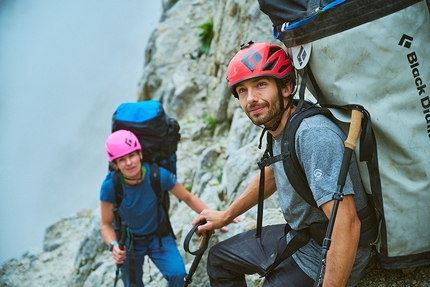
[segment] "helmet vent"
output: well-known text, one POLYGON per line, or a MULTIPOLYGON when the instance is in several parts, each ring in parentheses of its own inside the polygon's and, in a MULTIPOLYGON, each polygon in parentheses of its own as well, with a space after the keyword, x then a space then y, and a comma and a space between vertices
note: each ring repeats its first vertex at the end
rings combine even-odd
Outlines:
POLYGON ((273 70, 273 69, 277 62, 277 60, 275 61, 268 61, 264 66, 262 70, 265 71, 269 71, 273 70))
POLYGON ((270 58, 273 54, 281 49, 282 48, 276 47, 270 47, 268 53, 268 58, 270 58))
POLYGON ((282 74, 285 70, 289 69, 290 66, 288 65, 283 65, 279 70, 278 72, 282 74))

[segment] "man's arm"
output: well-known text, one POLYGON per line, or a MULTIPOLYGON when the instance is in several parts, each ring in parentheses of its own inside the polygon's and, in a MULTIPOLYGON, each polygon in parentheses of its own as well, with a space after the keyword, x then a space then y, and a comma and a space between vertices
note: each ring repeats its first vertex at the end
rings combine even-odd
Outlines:
MULTIPOLYGON (((339 204, 337 214, 335 219, 330 248, 327 254, 327 261, 325 274, 323 284, 323 286, 346 286, 349 277, 355 260, 360 236, 360 227, 361 223, 357 215, 353 195, 346 195, 339 204)), ((330 218, 334 201, 330 201, 322 205, 322 209, 328 218, 330 218)))
MULTIPOLYGON (((198 231, 199 234, 204 234, 204 231, 217 229, 229 223, 258 203, 258 198, 260 175, 259 173, 256 177, 244 191, 225 211, 221 211, 205 209, 200 214, 192 223, 194 225, 202 221, 206 221, 206 224, 199 226, 198 231)), ((276 190, 276 185, 273 172, 269 167, 265 167, 265 190, 264 197, 265 199, 272 195, 276 190)))

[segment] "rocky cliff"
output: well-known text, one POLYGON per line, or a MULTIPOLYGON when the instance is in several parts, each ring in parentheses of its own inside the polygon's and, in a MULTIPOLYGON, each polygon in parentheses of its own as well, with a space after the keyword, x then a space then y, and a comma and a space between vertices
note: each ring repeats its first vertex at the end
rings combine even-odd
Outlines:
MULTIPOLYGON (((161 101, 169 115, 179 120, 181 127, 181 141, 178 152, 178 178, 192 192, 200 197, 213 209, 225 209, 258 172, 256 163, 261 156, 261 151, 257 147, 261 129, 251 124, 240 109, 238 103, 228 91, 225 79, 228 62, 238 50, 240 44, 249 40, 275 42, 271 35, 271 21, 259 9, 258 0, 178 0, 163 0, 164 11, 158 26, 152 35, 145 52, 145 62, 137 100, 156 99, 161 101), (207 55, 200 50, 201 44, 198 35, 202 30, 198 26, 205 23, 213 25, 214 36, 207 55)), ((61 219, 46 230, 43 250, 29 250, 21 258, 8 261, 0 270, 0 286, 46 286, 50 287, 63 286, 113 286, 116 267, 100 235, 100 210, 96 208, 92 210, 84 210, 71 217, 61 219)), ((430 286, 430 281, 427 269, 411 270, 406 274, 399 271, 385 272, 372 265, 367 276, 363 281, 364 286, 430 286)), ((185 205, 172 198, 171 217, 179 248, 189 269, 194 256, 184 252, 182 245, 184 239, 191 227, 191 222, 197 215, 185 205)), ((230 231, 226 233, 218 232, 210 239, 210 246, 241 231, 255 228, 257 210, 253 208, 241 217, 242 223, 229 225, 230 231)), ((284 221, 277 204, 276 197, 265 202, 264 224, 272 224, 284 221)), ((167 286, 165 281, 150 261, 145 261, 145 286, 167 286)), ((193 278, 192 286, 209 286, 205 270, 206 259, 204 255, 193 278)), ((248 286, 261 286, 263 280, 254 275, 248 277, 248 286)), ((192 241, 197 244, 197 238, 192 241)))

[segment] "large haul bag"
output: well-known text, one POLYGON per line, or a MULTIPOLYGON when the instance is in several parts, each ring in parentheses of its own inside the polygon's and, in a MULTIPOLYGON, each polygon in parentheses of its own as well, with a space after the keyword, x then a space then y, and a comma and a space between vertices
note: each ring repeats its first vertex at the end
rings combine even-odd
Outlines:
MULTIPOLYGON (((395 0, 366 0, 330 1, 296 0, 283 1, 259 0, 261 10, 272 19, 274 30, 274 35, 286 45, 296 68, 300 71, 309 70, 309 88, 322 104, 341 105, 355 103, 364 106, 371 114, 377 144, 381 190, 373 195, 380 214, 379 238, 376 245, 379 262, 384 269, 410 268, 430 264, 430 24, 428 8, 425 1, 395 0)), ((360 170, 367 192, 371 191, 366 165, 362 164, 360 170)))

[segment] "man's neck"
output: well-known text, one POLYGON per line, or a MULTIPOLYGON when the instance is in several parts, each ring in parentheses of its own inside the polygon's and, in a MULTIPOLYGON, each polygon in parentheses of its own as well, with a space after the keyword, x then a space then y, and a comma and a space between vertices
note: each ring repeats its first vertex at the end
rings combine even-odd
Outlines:
POLYGON ((272 131, 268 130, 268 131, 274 138, 278 136, 282 131, 286 124, 288 120, 288 119, 295 110, 297 106, 293 105, 289 108, 283 113, 281 121, 278 127, 275 131, 272 131))

